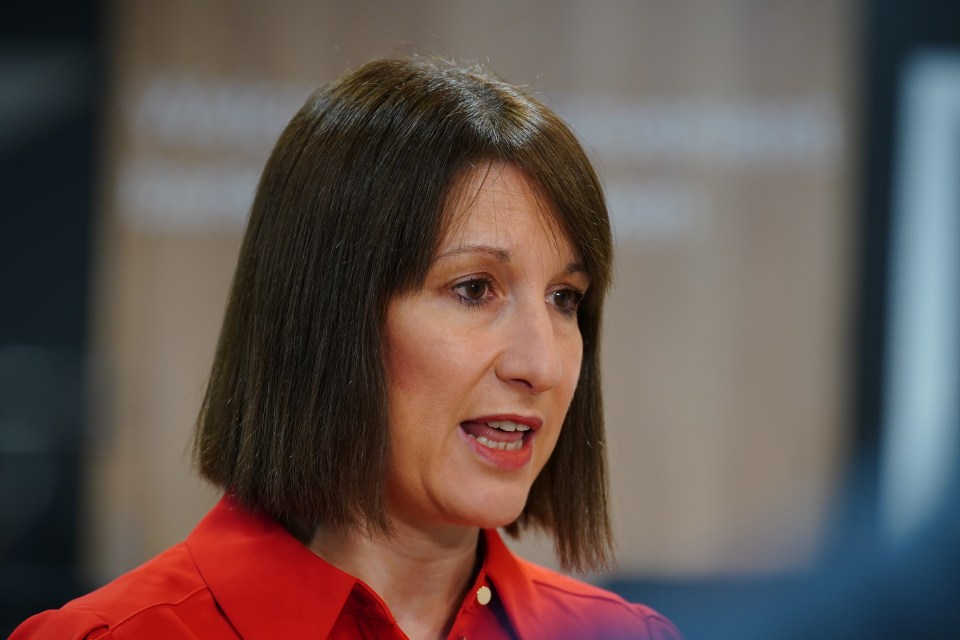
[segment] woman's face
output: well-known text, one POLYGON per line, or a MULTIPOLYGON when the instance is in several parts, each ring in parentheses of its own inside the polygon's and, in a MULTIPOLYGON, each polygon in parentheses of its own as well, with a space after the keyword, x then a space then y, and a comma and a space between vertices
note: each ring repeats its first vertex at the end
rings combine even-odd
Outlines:
POLYGON ((478 169, 463 182, 462 195, 448 213, 452 223, 432 263, 421 290, 393 299, 388 308, 385 343, 391 427, 391 465, 388 484, 389 509, 393 518, 419 525, 459 524, 492 528, 510 523, 521 514, 531 485, 552 453, 578 379, 582 356, 582 342, 576 318, 577 304, 589 285, 589 278, 551 211, 544 211, 526 177, 512 166, 495 165, 478 169))

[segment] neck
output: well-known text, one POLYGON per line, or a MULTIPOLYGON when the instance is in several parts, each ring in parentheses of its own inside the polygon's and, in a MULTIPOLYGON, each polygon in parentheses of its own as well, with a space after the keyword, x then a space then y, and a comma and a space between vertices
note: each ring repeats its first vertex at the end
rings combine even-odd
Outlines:
POLYGON ((308 545, 311 550, 338 568, 361 580, 374 590, 385 602, 401 628, 411 638, 445 638, 476 570, 479 530, 475 527, 416 527, 394 521, 396 535, 390 538, 368 537, 353 529, 339 529, 319 528, 308 545))

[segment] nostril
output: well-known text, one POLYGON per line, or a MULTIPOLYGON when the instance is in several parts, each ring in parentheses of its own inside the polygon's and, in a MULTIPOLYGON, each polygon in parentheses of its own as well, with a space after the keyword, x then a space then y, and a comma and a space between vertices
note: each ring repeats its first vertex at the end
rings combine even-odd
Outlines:
POLYGON ((533 385, 527 380, 523 379, 513 379, 513 382, 518 384, 528 389, 532 389, 533 385))

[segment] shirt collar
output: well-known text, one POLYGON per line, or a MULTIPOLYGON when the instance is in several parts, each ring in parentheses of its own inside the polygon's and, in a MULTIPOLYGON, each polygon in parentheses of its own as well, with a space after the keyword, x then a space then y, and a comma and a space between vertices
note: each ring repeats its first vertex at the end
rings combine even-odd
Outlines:
MULTIPOLYGON (((242 637, 256 640, 274 638, 281 628, 285 637, 326 639, 356 586, 366 587, 359 580, 335 567, 312 552, 271 518, 251 512, 230 495, 225 495, 187 538, 186 544, 204 581, 227 617, 242 637)), ((509 550, 495 530, 483 530, 485 553, 477 584, 489 580, 518 638, 537 637, 536 628, 531 622, 539 619, 533 582, 522 561, 509 550)))
POLYGON ((198 525, 186 542, 202 577, 227 617, 242 637, 255 640, 275 638, 281 628, 285 637, 308 638, 327 638, 358 580, 328 563, 312 552, 272 519, 249 511, 227 494, 198 525))

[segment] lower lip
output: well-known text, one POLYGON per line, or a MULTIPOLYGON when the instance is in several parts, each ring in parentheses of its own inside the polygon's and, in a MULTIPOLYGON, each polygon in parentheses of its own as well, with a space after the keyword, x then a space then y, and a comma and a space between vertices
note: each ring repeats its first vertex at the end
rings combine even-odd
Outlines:
POLYGON ((519 449, 511 450, 492 449, 483 445, 460 428, 460 434, 470 448, 484 461, 498 468, 508 470, 515 470, 525 467, 530 461, 532 457, 532 440, 534 436, 534 431, 527 432, 523 439, 523 444, 519 449))

